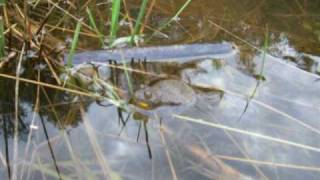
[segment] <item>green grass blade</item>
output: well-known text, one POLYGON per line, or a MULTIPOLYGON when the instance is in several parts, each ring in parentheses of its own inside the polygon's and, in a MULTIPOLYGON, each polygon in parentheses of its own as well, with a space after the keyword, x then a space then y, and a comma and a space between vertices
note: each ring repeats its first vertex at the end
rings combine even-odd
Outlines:
POLYGON ((101 33, 97 27, 95 20, 94 19, 96 18, 94 18, 92 13, 90 9, 87 7, 86 10, 87 13, 89 18, 90 24, 90 26, 94 29, 98 36, 102 47, 104 46, 104 37, 102 33, 101 33))
POLYGON ((112 12, 111 23, 110 40, 110 45, 111 45, 113 41, 116 37, 116 36, 118 29, 118 24, 120 13, 121 4, 121 0, 113 0, 112 3, 112 12))
POLYGON ((245 113, 246 113, 248 108, 251 101, 254 97, 256 94, 261 82, 263 78, 263 74, 265 63, 266 56, 269 45, 269 29, 267 25, 266 28, 264 43, 262 51, 262 62, 260 71, 258 75, 257 82, 257 83, 252 93, 248 99, 246 103, 245 107, 242 113, 238 119, 238 121, 240 121, 245 113))
POLYGON ((73 58, 77 45, 80 32, 82 20, 81 20, 79 21, 78 21, 74 35, 72 42, 70 51, 68 55, 67 61, 67 65, 68 67, 72 67, 73 65, 73 58))
POLYGON ((132 35, 130 40, 130 44, 133 45, 135 37, 135 35, 137 35, 140 30, 142 20, 144 16, 146 8, 148 1, 149 0, 143 0, 142 5, 141 3, 140 9, 137 20, 135 25, 133 34, 132 35))
MULTIPOLYGON (((178 17, 191 2, 193 0, 187 0, 183 5, 175 14, 172 18, 161 26, 160 27, 158 30, 159 31, 161 31, 168 26, 171 22, 175 21, 178 17)), ((156 33, 155 31, 146 41, 147 42, 151 40, 152 38, 156 33)))
POLYGON ((262 66, 260 70, 260 76, 264 75, 263 74, 264 67, 265 63, 265 60, 268 48, 269 48, 269 30, 268 25, 266 25, 265 38, 264 40, 263 53, 262 66))
POLYGON ((122 56, 122 62, 125 75, 127 80, 129 91, 129 95, 132 96, 133 94, 133 90, 132 79, 129 73, 127 64, 122 56))
POLYGON ((3 20, 1 16, 0 18, 0 61, 2 60, 5 55, 5 42, 4 29, 3 20))

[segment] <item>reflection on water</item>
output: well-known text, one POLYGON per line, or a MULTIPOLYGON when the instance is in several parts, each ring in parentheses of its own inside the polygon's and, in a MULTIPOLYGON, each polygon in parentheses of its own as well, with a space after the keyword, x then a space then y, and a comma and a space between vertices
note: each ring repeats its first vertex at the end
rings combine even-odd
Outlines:
MULTIPOLYGON (((110 80, 120 88, 119 96, 131 103, 128 111, 117 108, 106 101, 94 100, 35 86, 21 82, 19 95, 18 116, 15 115, 15 81, 1 79, 0 120, 0 133, 3 138, 0 142, 0 175, 6 178, 11 170, 8 165, 16 164, 19 168, 18 179, 36 179, 45 177, 69 179, 103 179, 107 177, 115 179, 316 179, 320 176, 319 143, 320 130, 318 119, 320 112, 319 50, 319 1, 236 1, 232 0, 216 1, 193 1, 177 22, 163 31, 168 37, 156 36, 159 41, 154 44, 197 42, 231 41, 240 47, 240 52, 222 59, 198 60, 187 64, 135 63, 130 65, 132 69, 148 72, 143 74, 129 71, 133 87, 129 87, 127 75, 119 69, 112 69, 110 80), (270 45, 268 49, 269 54, 265 56, 237 39, 239 37, 253 45, 259 47, 263 46, 266 23, 270 30, 270 45), (13 126, 18 119, 19 129, 19 145, 18 160, 13 162, 13 126), (258 84, 260 70, 264 66, 262 77, 258 84), (224 27, 228 32, 214 25, 210 21, 224 27), (148 149, 152 154, 152 160, 148 155, 148 149), (133 88, 134 99, 129 88, 133 88), (252 95, 257 86, 256 94, 252 95)), ((150 19, 150 25, 156 27, 169 18, 184 1, 159 1, 150 19)))

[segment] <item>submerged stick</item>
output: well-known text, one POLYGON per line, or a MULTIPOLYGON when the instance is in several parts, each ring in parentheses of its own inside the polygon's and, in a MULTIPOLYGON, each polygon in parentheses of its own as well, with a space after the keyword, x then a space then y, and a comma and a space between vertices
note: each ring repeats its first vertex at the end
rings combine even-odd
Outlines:
POLYGON ((227 56, 236 52, 236 47, 230 43, 225 42, 214 44, 212 43, 196 44, 172 45, 168 46, 148 47, 138 48, 140 47, 109 50, 102 50, 90 51, 82 52, 74 54, 73 59, 74 64, 79 64, 89 62, 106 62, 111 59, 120 63, 126 62, 130 62, 132 59, 139 60, 147 59, 150 62, 169 62, 184 63, 189 62, 200 59, 219 58, 227 56))

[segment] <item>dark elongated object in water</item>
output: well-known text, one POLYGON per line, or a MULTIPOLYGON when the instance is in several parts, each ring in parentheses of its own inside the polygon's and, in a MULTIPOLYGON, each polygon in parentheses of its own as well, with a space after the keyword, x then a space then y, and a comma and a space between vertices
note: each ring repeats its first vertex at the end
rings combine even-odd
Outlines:
POLYGON ((74 55, 73 64, 79 64, 89 62, 107 62, 107 60, 113 60, 119 62, 130 62, 132 59, 137 60, 142 60, 146 59, 151 62, 170 62, 183 63, 198 59, 215 58, 223 57, 234 52, 236 48, 230 43, 224 42, 215 44, 211 43, 197 44, 172 45, 168 46, 148 47, 139 48, 139 47, 119 49, 109 50, 102 50, 90 51, 77 53, 74 55))

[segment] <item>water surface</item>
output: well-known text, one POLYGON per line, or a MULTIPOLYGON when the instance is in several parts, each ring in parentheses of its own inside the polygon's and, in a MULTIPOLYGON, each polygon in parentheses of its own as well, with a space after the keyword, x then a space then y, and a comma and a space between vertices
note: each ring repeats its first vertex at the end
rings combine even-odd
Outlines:
MULTIPOLYGON (((13 126, 15 97, 14 93, 15 81, 1 79, 1 106, 0 176, 8 177, 8 169, 5 163, 16 164, 19 168, 17 176, 21 179, 36 179, 41 178, 56 179, 60 177, 64 179, 103 179, 107 176, 117 179, 320 179, 319 141, 320 91, 319 71, 320 57, 320 14, 318 1, 265 1, 247 0, 243 1, 229 0, 218 1, 196 0, 182 13, 178 20, 162 31, 165 35, 156 35, 148 45, 157 45, 227 41, 235 43, 239 48, 238 53, 220 59, 201 59, 188 64, 165 63, 137 63, 129 65, 132 69, 149 72, 145 74, 129 72, 135 93, 144 88, 151 88, 152 92, 147 92, 147 96, 154 92, 162 94, 166 101, 139 101, 130 106, 138 113, 124 112, 105 101, 97 101, 91 98, 80 97, 52 89, 40 88, 37 96, 37 86, 21 83, 19 94, 19 154, 17 162, 13 162, 13 126), (189 87, 166 84, 160 88, 174 87, 187 89, 188 93, 181 91, 179 99, 174 99, 175 93, 158 91, 159 82, 169 80, 184 82, 189 87), (267 32, 270 38, 267 53, 256 50, 264 48, 265 36, 267 32), (181 99, 189 102, 182 103, 181 99), (148 131, 143 130, 146 125, 148 131)), ((151 27, 158 27, 172 16, 184 1, 157 1, 148 23, 151 27)), ((123 97, 129 99, 130 93, 126 74, 120 70, 113 70, 113 82, 124 90, 123 97)), ((97 49, 95 40, 82 38, 80 46, 85 49, 97 49)), ((133 14, 138 10, 139 4, 129 3, 128 6, 133 14)), ((145 34, 152 34, 147 28, 145 34)), ((127 33, 124 26, 123 34, 127 33)))

